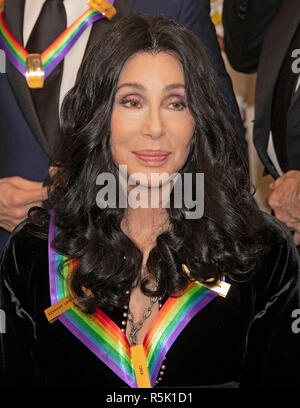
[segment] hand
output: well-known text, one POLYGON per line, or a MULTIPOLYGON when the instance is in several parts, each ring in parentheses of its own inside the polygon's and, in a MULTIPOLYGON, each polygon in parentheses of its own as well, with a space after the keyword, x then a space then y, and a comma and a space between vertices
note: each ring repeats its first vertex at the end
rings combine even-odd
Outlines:
POLYGON ((300 245, 300 233, 295 231, 295 232, 293 236, 294 242, 296 245, 300 245))
POLYGON ((268 202, 270 206, 274 211, 276 217, 283 222, 293 231, 295 231, 294 236, 294 241, 296 245, 300 245, 300 171, 291 170, 280 177, 274 182, 270 184, 270 188, 273 190, 269 198, 268 202))
POLYGON ((1 227, 10 232, 21 222, 26 218, 29 209, 34 206, 41 206, 42 202, 47 198, 47 187, 43 187, 42 182, 35 182, 19 177, 0 178, 0 227, 1 227))

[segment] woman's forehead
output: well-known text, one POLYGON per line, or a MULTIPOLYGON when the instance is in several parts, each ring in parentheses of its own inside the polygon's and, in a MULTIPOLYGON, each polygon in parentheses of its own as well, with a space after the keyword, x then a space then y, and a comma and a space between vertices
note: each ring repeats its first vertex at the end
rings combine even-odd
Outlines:
POLYGON ((184 75, 182 65, 176 57, 164 51, 154 53, 150 52, 142 52, 135 54, 128 59, 124 65, 120 74, 118 84, 119 86, 126 82, 137 82, 141 81, 150 84, 153 79, 157 78, 164 83, 171 83, 176 82, 184 84, 184 75))

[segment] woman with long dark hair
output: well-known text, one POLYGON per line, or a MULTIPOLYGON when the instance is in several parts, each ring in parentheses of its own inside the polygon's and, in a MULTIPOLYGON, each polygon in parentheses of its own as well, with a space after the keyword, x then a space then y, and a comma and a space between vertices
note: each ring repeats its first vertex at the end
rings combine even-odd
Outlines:
POLYGON ((6 332, 2 334, 1 351, 3 380, 6 384, 27 383, 45 386, 84 385, 101 387, 208 386, 293 386, 299 373, 292 313, 298 308, 298 259, 290 235, 282 224, 259 210, 251 194, 245 159, 238 141, 224 114, 216 80, 199 40, 183 26, 172 20, 156 17, 131 16, 117 22, 107 33, 103 41, 92 49, 75 86, 65 98, 62 111, 60 144, 52 163, 55 170, 49 180, 49 199, 44 209, 32 208, 27 220, 18 226, 10 238, 1 262, 1 308, 6 314, 6 332))

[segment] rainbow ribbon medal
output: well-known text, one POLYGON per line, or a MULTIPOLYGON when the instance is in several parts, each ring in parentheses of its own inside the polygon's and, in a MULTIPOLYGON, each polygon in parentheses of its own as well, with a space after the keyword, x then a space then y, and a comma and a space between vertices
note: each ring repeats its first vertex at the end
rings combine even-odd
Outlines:
POLYGON ((4 50, 7 57, 10 61, 21 74, 25 76, 29 87, 34 88, 42 88, 44 81, 67 54, 85 30, 93 23, 98 20, 105 18, 112 18, 116 11, 113 5, 115 0, 89 0, 88 3, 92 6, 84 13, 56 39, 41 55, 37 54, 29 54, 12 34, 5 23, 3 16, 4 10, 0 11, 0 47, 4 50))
MULTIPOLYGON (((88 315, 80 311, 78 307, 74 305, 56 318, 70 331, 105 364, 131 388, 145 387, 149 388, 154 386, 164 358, 174 342, 193 317, 219 294, 200 285, 196 282, 190 282, 188 286, 179 297, 169 297, 155 318, 145 337, 142 345, 131 347, 125 333, 104 313, 97 308, 95 315, 88 315), (149 380, 149 386, 140 385, 144 383, 139 380, 133 357, 135 348, 145 356, 146 375, 149 380)), ((51 303, 53 305, 69 296, 69 277, 78 264, 78 260, 70 260, 53 250, 50 244, 58 231, 54 223, 54 214, 52 214, 49 229, 49 272, 51 303), (60 265, 65 265, 59 270, 60 265)))

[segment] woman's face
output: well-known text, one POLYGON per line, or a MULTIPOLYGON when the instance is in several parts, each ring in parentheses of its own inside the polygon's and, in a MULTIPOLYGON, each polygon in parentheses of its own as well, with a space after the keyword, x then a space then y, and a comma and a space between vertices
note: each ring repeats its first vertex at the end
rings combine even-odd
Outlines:
POLYGON ((192 137, 194 132, 195 122, 187 106, 183 68, 179 61, 174 57, 164 52, 153 54, 143 52, 132 56, 125 64, 120 74, 111 119, 111 147, 113 159, 117 165, 127 165, 127 174, 140 173, 144 174, 150 183, 152 173, 165 173, 171 175, 181 169, 185 163, 188 156, 192 137))

